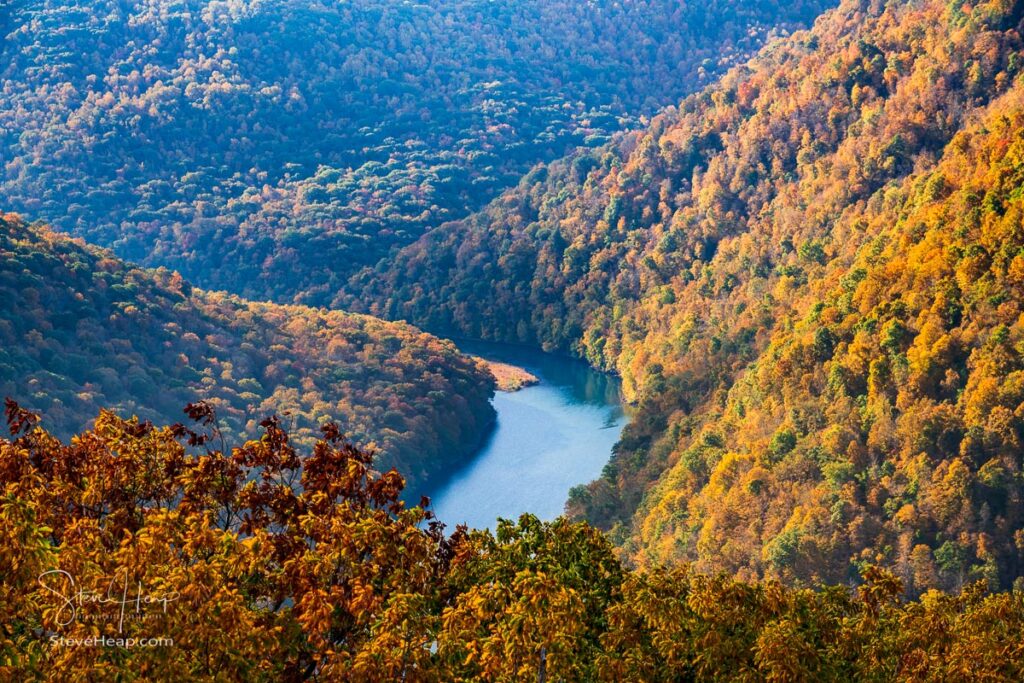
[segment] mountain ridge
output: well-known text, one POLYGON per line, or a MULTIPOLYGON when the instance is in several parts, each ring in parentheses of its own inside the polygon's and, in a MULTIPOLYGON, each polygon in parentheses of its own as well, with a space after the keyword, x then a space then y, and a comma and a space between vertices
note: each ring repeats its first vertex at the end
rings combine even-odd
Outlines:
POLYGON ((337 420, 352 440, 382 449, 384 466, 399 465, 416 486, 462 462, 478 445, 495 421, 490 403, 494 382, 487 370, 448 343, 408 326, 324 309, 251 302, 229 295, 194 288, 175 271, 142 269, 120 261, 110 253, 9 215, 0 217, 0 296, 7 304, 0 318, 0 391, 43 413, 58 435, 78 432, 103 408, 168 423, 180 420, 183 405, 205 399, 216 411, 221 429, 228 439, 256 434, 261 420, 274 413, 284 414, 300 443, 309 443, 327 419, 337 420))

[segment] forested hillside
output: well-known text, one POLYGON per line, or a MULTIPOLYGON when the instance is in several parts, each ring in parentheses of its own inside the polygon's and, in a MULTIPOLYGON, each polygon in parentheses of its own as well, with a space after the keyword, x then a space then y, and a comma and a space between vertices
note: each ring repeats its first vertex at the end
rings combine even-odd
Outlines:
POLYGON ((1005 586, 1024 573, 1024 483, 1021 440, 1024 435, 1024 257, 1024 89, 1018 88, 992 106, 990 114, 953 138, 940 164, 882 195, 854 218, 836 225, 836 239, 857 233, 861 245, 850 263, 826 263, 825 276, 812 285, 811 306, 773 335, 770 345, 701 422, 694 439, 643 505, 640 530, 643 557, 655 561, 684 557, 739 573, 842 581, 860 563, 886 561, 896 567, 910 588, 957 588, 970 578, 1005 586))
POLYGON ((406 325, 321 309, 248 302, 229 295, 200 291, 171 271, 141 269, 47 229, 28 226, 17 217, 0 215, 0 392, 42 413, 57 434, 68 436, 84 428, 102 408, 163 423, 181 421, 184 404, 204 400, 214 408, 225 439, 257 434, 260 419, 279 412, 301 443, 310 443, 325 420, 337 419, 348 438, 363 444, 375 443, 383 452, 385 466, 398 465, 417 486, 433 473, 445 472, 476 448, 494 420, 489 400, 495 383, 485 368, 453 346, 406 325))
POLYGON ((700 86, 762 44, 770 32, 807 24, 828 0, 681 3, 674 0, 630 0, 620 3, 537 0, 420 3, 362 0, 340 4, 318 0, 224 1, 13 0, 0 13, 0 190, 11 208, 102 245, 137 263, 173 267, 198 284, 258 299, 323 304, 354 270, 415 239, 429 228, 479 207, 539 161, 555 159, 577 145, 592 146, 700 86))
POLYGON ((1019 248, 1015 156, 1021 102, 1018 91, 1023 8, 1016 2, 844 2, 806 31, 769 46, 755 59, 656 119, 646 130, 538 169, 482 212, 429 234, 394 258, 358 275, 341 302, 438 331, 567 349, 620 374, 639 409, 603 479, 575 492, 570 510, 609 528, 640 563, 689 558, 702 568, 807 580, 845 581, 869 560, 896 567, 913 590, 957 586, 971 576, 1004 586, 1022 571, 1020 417, 1015 381, 1019 293, 1009 270, 1019 248))
POLYGON ((0 213, 0 389, 7 431, 0 439, 0 680, 523 681, 931 681, 1024 681, 1024 0, 850 0, 743 60, 770 29, 808 20, 823 3, 512 0, 431 2, 280 0, 0 0, 0 195, 6 203, 113 246, 112 250, 0 213), (419 495, 435 476, 451 474, 492 427, 494 379, 486 365, 410 324, 447 336, 502 341, 571 353, 620 376, 636 410, 600 479, 572 490, 565 518, 500 520, 494 530, 446 529, 419 495), (175 266, 231 293, 210 292, 158 263, 175 266), (639 116, 687 90, 694 93, 648 121, 639 116), (289 302, 253 303, 244 294, 289 302))

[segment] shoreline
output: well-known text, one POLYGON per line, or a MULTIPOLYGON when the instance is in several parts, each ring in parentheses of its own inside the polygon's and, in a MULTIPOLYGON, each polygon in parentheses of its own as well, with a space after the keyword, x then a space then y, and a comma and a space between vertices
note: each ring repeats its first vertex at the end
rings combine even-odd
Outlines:
POLYGON ((478 356, 472 356, 476 360, 485 365, 496 381, 498 391, 509 393, 518 391, 527 387, 539 384, 540 380, 537 376, 521 367, 507 363, 491 360, 478 356))

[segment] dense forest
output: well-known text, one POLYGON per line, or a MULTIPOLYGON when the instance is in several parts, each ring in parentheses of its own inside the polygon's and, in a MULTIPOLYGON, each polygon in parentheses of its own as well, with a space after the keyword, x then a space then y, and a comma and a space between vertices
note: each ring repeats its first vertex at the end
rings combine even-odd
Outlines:
POLYGON ((296 306, 251 303, 232 296, 198 290, 173 271, 135 268, 100 250, 10 216, 0 216, 0 372, 0 392, 40 411, 58 435, 68 436, 84 428, 101 408, 162 423, 179 421, 183 405, 205 399, 215 411, 224 439, 256 434, 263 415, 280 412, 301 443, 311 443, 323 422, 336 418, 349 439, 382 449, 385 465, 399 465, 417 486, 432 474, 445 473, 476 448, 493 423, 493 378, 478 362, 459 353, 453 345, 404 324, 388 323, 365 316, 296 306))
POLYGON ((909 589, 955 588, 974 577, 1005 588, 1024 571, 1020 438, 1024 397, 1017 390, 1020 300, 1014 265, 1021 243, 1019 199, 1021 5, 1014 2, 925 2, 845 2, 804 31, 771 45, 756 58, 653 120, 647 129, 536 169, 482 212, 432 232, 393 258, 359 274, 340 303, 444 333, 512 341, 571 351, 621 375, 639 410, 601 480, 574 492, 569 510, 609 529, 633 560, 644 565, 686 559, 700 569, 805 581, 851 579, 869 562, 897 570, 909 589))
POLYGON ((477 0, 421 4, 368 0, 339 4, 317 0, 269 1, 13 0, 0 16, 0 189, 10 208, 107 247, 135 263, 172 267, 196 284, 259 299, 324 305, 352 271, 447 219, 461 217, 513 183, 537 161, 554 159, 577 145, 595 145, 704 83, 760 46, 771 33, 808 23, 826 4, 825 0, 680 3, 674 0, 604 2, 477 0))
MULTIPOLYGON (((0 213, 0 388, 9 436, 0 436, 0 680, 665 681, 1024 681, 1024 0, 671 1, 467 0, 421 3, 374 0, 14 0, 0 5, 0 195, 5 206, 63 231, 0 213), (433 335, 514 343, 574 355, 621 377, 632 418, 600 479, 572 490, 564 517, 548 523, 528 514, 490 530, 447 529, 418 492, 465 460, 493 425, 495 380, 487 365, 433 335), (151 647, 116 639, 168 639, 151 647)), ((530 381, 501 367, 502 381, 530 381)))
POLYGON ((968 586, 953 596, 931 591, 916 601, 904 602, 900 578, 873 566, 863 567, 860 587, 788 588, 776 581, 744 583, 726 575, 702 574, 685 565, 658 571, 629 571, 619 563, 606 537, 584 523, 542 522, 529 515, 500 524, 495 534, 458 528, 450 536, 424 507, 407 507, 399 500, 403 479, 395 470, 377 474, 368 455, 342 441, 336 425, 324 425, 323 438, 308 451, 297 451, 276 418, 265 419, 261 437, 222 452, 203 424, 159 428, 102 413, 92 428, 65 445, 44 431, 36 416, 9 402, 6 408, 11 437, 0 442, 0 677, 12 680, 438 681, 666 683, 673 681, 1014 681, 1024 676, 1024 592, 987 594, 983 583, 968 586), (128 607, 87 598, 109 593, 111 580, 125 586, 128 607), (54 647, 61 642, 158 643, 153 647, 54 647), (62 601, 78 589, 88 596, 76 608, 62 601))
POLYGON ((1024 87, 996 101, 980 122, 955 135, 938 165, 914 175, 833 228, 833 245, 856 233, 862 247, 825 265, 825 276, 812 286, 804 312, 775 333, 766 349, 701 421, 693 441, 644 504, 640 533, 645 554, 661 559, 684 555, 700 561, 714 554, 714 565, 742 572, 843 581, 843 567, 885 560, 917 591, 934 586, 956 588, 973 578, 1003 587, 1024 574, 1024 477, 1022 471, 1024 424, 1024 206, 1024 87), (747 515, 756 504, 758 523, 747 515))

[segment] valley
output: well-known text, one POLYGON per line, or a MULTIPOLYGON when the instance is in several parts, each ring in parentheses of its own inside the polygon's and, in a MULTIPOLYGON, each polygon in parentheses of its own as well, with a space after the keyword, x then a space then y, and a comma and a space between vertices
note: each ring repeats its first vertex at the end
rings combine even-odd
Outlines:
POLYGON ((1024 0, 579 1, 513 0, 14 0, 0 4, 0 384, 7 430, 0 440, 0 680, 187 680, 417 682, 1024 681, 1024 110, 1024 0), (159 612, 111 622, 104 599, 60 603, 61 589, 97 596, 116 583, 167 598, 159 612))
POLYGON ((1020 362, 1015 329, 1020 298, 1008 270, 1017 237, 997 247, 987 237, 1015 203, 1014 125, 1020 96, 1021 8, 1014 3, 986 2, 967 12, 939 3, 843 3, 806 30, 773 44, 716 83, 657 116, 646 129, 536 168, 482 211, 429 232, 386 262, 356 274, 336 304, 386 318, 408 320, 438 334, 526 344, 575 355, 621 376, 624 395, 638 407, 602 477, 571 497, 569 513, 607 530, 630 559, 649 566, 686 561, 705 571, 828 584, 850 580, 870 561, 896 568, 906 584, 952 590, 974 576, 1009 589, 1024 558, 1016 534, 1021 481, 1014 475, 984 485, 983 469, 1019 472, 1017 394, 990 386, 993 367, 1007 380, 1020 362), (890 285, 880 259, 895 247, 924 259, 932 228, 961 235, 927 276, 890 285), (970 398, 984 384, 989 407, 1015 415, 993 432, 970 398), (959 191, 960 178, 993 174, 959 191), (972 501, 956 510, 937 500, 972 501), (969 152, 974 143, 999 153, 969 152))

